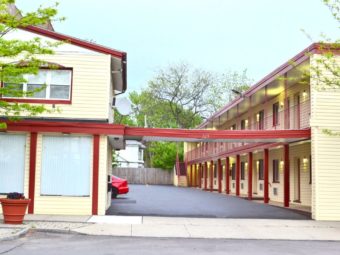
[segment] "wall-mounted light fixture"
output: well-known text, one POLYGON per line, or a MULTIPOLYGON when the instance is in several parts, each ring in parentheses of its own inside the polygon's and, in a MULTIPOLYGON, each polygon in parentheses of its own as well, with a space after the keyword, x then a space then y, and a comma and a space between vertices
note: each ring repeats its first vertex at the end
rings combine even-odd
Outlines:
POLYGON ((303 98, 307 97, 308 94, 307 93, 305 89, 302 93, 303 98))
POLYGON ((303 165, 302 165, 304 170, 307 170, 308 160, 307 156, 306 158, 305 156, 302 161, 303 165))
POLYGON ((284 162, 282 159, 279 164, 279 168, 280 172, 283 172, 284 162))
POLYGON ((280 107, 283 108, 284 106, 284 101, 281 101, 280 103, 280 107))

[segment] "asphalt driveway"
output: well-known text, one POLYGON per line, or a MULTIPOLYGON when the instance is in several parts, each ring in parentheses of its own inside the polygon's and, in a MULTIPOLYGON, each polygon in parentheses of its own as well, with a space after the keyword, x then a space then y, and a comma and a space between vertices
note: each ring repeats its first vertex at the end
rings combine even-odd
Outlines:
POLYGON ((306 215, 287 209, 254 202, 228 195, 208 192, 192 188, 185 188, 170 186, 146 185, 129 185, 130 191, 128 194, 119 196, 117 199, 113 199, 110 207, 107 211, 107 215, 137 215, 141 216, 194 217, 223 218, 241 218, 296 219, 310 219, 306 215))

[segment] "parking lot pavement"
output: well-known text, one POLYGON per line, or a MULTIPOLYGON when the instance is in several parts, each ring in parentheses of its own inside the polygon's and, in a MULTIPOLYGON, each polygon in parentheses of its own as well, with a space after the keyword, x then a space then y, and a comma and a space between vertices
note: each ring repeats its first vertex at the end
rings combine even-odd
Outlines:
POLYGON ((275 207, 270 205, 257 203, 240 198, 224 194, 213 193, 200 190, 200 189, 176 187, 172 186, 146 185, 133 185, 129 184, 130 190, 128 194, 120 196, 116 199, 113 199, 110 207, 107 211, 107 215, 127 215, 150 216, 185 217, 223 218, 239 218, 262 219, 310 219, 307 215, 284 208, 275 207))

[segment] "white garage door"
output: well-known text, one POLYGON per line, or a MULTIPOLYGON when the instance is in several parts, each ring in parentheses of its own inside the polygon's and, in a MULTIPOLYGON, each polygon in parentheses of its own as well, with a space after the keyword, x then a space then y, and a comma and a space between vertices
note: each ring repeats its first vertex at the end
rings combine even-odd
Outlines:
POLYGON ((90 183, 92 155, 92 137, 57 136, 43 136, 42 162, 41 179, 41 195, 68 196, 89 196, 91 184, 90 183))
POLYGON ((25 161, 25 157, 26 135, 0 134, 0 194, 12 192, 17 192, 24 193, 24 183, 25 161))

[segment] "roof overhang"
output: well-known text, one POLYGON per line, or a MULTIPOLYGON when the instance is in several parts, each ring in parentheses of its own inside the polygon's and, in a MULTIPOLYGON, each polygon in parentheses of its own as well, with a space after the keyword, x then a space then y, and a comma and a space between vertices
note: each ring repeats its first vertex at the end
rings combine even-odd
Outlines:
POLYGON ((120 71, 121 77, 118 79, 120 83, 116 89, 121 92, 125 92, 127 88, 127 53, 125 52, 114 49, 101 45, 91 42, 83 40, 67 35, 39 27, 33 26, 29 26, 25 27, 20 27, 20 29, 33 33, 50 38, 56 40, 61 41, 90 50, 101 53, 111 55, 115 64, 115 69, 118 62, 119 66, 118 68, 120 71))

